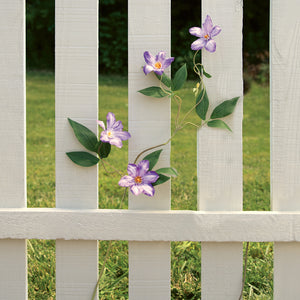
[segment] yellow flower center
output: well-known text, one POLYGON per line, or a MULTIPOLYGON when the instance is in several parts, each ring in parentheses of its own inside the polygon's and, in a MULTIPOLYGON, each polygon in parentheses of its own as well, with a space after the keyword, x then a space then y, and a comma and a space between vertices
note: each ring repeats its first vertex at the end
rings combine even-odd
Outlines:
POLYGON ((156 68, 159 69, 163 66, 162 65, 160 62, 156 62, 155 65, 156 68))
POLYGON ((110 138, 114 137, 113 136, 112 132, 110 131, 108 131, 107 136, 110 138))
POLYGON ((197 83, 196 86, 197 89, 199 89, 200 85, 200 83, 197 83))
POLYGON ((135 183, 140 184, 142 183, 142 178, 140 176, 136 176, 138 177, 135 177, 134 181, 135 179, 135 183))
POLYGON ((209 35, 207 34, 203 37, 206 39, 210 38, 209 37, 209 35))

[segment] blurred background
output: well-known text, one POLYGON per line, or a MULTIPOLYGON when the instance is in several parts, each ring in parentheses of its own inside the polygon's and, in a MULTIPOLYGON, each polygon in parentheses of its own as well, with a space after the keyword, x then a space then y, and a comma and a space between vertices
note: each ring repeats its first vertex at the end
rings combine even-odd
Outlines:
MULTIPOLYGON (((127 75, 127 1, 121 0, 99 0, 99 37, 100 41, 99 46, 99 73, 112 74, 127 75)), ((244 0, 244 40, 243 44, 244 68, 244 76, 246 83, 252 79, 263 84, 268 82, 269 36, 269 0, 244 0)), ((54 41, 55 23, 54 18, 55 4, 55 0, 26 0, 26 7, 27 37, 27 70, 54 70, 54 41)), ((200 20, 201 10, 201 1, 197 0, 182 1, 180 0, 172 0, 172 51, 171 55, 177 57, 173 66, 173 70, 177 70, 182 63, 191 62, 190 58, 194 55, 188 46, 194 41, 194 37, 188 34, 188 29, 193 26, 201 26, 200 20)))

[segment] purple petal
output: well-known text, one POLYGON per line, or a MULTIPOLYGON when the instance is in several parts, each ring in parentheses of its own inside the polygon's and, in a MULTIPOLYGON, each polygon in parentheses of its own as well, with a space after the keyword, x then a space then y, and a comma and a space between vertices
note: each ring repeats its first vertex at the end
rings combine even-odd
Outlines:
POLYGON ((112 127, 113 130, 116 131, 120 130, 120 132, 123 128, 122 122, 120 121, 118 121, 114 123, 112 127))
POLYGON ((165 72, 164 71, 163 69, 158 69, 160 70, 155 70, 154 73, 156 73, 157 75, 161 75, 165 72))
POLYGON ((210 35, 211 31, 212 31, 213 25, 211 18, 209 15, 207 15, 204 23, 203 24, 203 28, 206 33, 210 35))
POLYGON ((116 137, 109 139, 109 142, 110 144, 115 146, 119 148, 122 148, 123 144, 122 145, 122 140, 120 138, 116 137))
POLYGON ((191 49, 194 50, 199 50, 203 48, 205 46, 207 42, 205 39, 199 38, 201 39, 198 39, 191 44, 191 49))
POLYGON ((171 58, 166 59, 163 64, 162 68, 163 70, 169 67, 174 60, 176 58, 172 57, 169 57, 171 58))
POLYGON ((196 36, 197 37, 203 37, 202 29, 199 27, 193 27, 189 29, 189 33, 192 35, 196 36))
POLYGON ((210 37, 213 37, 217 35, 221 32, 222 29, 218 26, 214 26, 210 34, 210 37))
POLYGON ((141 161, 140 161, 137 167, 137 175, 143 177, 145 174, 149 169, 149 161, 147 160, 143 160, 141 161))
POLYGON ((166 52, 160 51, 162 52, 160 52, 157 54, 155 60, 156 58, 156 63, 157 61, 162 63, 165 59, 166 55, 166 52))
POLYGON ((123 187, 130 187, 135 184, 134 178, 131 177, 131 176, 125 175, 127 176, 123 176, 120 180, 118 184, 123 187))
POLYGON ((113 136, 122 140, 123 141, 127 140, 131 137, 130 133, 129 133, 125 131, 114 131, 113 134, 113 136))
POLYGON ((209 51, 210 52, 215 52, 216 48, 216 43, 215 41, 211 39, 211 40, 208 41, 205 46, 205 49, 209 51))
POLYGON ((158 180, 159 176, 155 171, 150 171, 146 173, 143 177, 143 183, 148 184, 156 182, 158 180))
POLYGON ((151 197, 154 196, 155 190, 153 186, 148 184, 144 184, 139 186, 144 190, 142 192, 146 195, 151 197))
POLYGON ((152 65, 152 67, 155 63, 155 59, 153 55, 148 51, 145 51, 144 53, 144 57, 146 64, 152 65))
POLYGON ((137 196, 138 195, 142 193, 143 193, 143 186, 141 185, 132 185, 130 189, 133 194, 137 196))
POLYGON ((115 117, 114 113, 109 112, 106 117, 107 119, 107 129, 111 129, 113 126, 116 120, 115 117))
POLYGON ((128 174, 131 176, 135 178, 137 175, 137 166, 134 164, 128 164, 127 169, 128 174))
POLYGON ((110 142, 110 140, 107 134, 107 130, 101 132, 100 140, 103 142, 110 142))
POLYGON ((99 126, 103 128, 105 131, 105 125, 103 121, 98 120, 97 122, 99 126))
POLYGON ((143 69, 143 70, 145 74, 146 75, 147 75, 151 72, 155 70, 154 67, 153 67, 149 65, 145 65, 143 69))

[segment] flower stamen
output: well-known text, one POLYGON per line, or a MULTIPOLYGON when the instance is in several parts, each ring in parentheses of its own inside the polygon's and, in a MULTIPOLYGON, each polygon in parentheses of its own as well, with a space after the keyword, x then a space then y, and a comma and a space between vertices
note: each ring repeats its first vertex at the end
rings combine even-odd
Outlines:
POLYGON ((111 131, 108 131, 107 134, 108 137, 111 138, 113 137, 113 135, 111 131))
POLYGON ((209 37, 209 35, 207 34, 203 37, 206 39, 210 38, 209 37))
POLYGON ((154 68, 161 69, 162 65, 161 62, 156 62, 154 66, 156 67, 154 68))
POLYGON ((141 176, 136 176, 134 179, 135 183, 140 184, 142 183, 142 179, 141 176))

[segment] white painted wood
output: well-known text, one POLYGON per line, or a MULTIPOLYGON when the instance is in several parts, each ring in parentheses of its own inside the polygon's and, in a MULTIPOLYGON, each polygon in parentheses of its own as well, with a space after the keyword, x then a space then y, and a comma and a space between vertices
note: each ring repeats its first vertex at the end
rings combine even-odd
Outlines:
MULTIPOLYGON (((145 64, 143 56, 144 51, 150 51, 154 56, 160 51, 166 51, 170 57, 170 0, 155 0, 151 1, 141 0, 128 0, 128 54, 129 120, 129 131, 133 137, 129 140, 129 161, 133 163, 138 153, 147 148, 166 142, 170 136, 170 100, 166 98, 158 101, 140 94, 136 91, 157 83, 153 75, 144 76, 141 67, 145 64)), ((129 299, 134 300, 170 299, 170 242, 160 243, 136 243, 129 243, 129 299)), ((170 208, 170 182, 161 186, 157 187, 155 196, 151 198, 146 196, 129 196, 129 208, 133 210, 140 209, 160 209, 165 210, 170 208)), ((158 166, 169 166, 170 160, 170 145, 165 147, 158 166)))
MULTIPOLYGON (((83 146, 77 141, 67 120, 68 117, 82 123, 96 133, 98 128, 96 122, 98 115, 98 0, 83 1, 75 0, 56 0, 56 30, 55 34, 56 46, 55 50, 56 70, 55 74, 56 94, 56 206, 60 208, 98 208, 98 176, 97 167, 85 168, 80 167, 71 162, 65 153, 69 151, 75 151, 84 150, 83 146)), ((90 299, 98 277, 98 241, 67 241, 57 240, 56 245, 56 299, 90 299)))
MULTIPOLYGON (((209 98, 214 107, 222 101, 237 96, 241 96, 234 114, 226 119, 227 124, 231 127, 233 133, 219 129, 209 128, 203 128, 198 133, 198 209, 207 211, 242 210, 242 96, 243 92, 242 69, 242 1, 238 0, 203 0, 202 5, 202 17, 203 23, 208 13, 211 17, 214 25, 219 25, 223 31, 215 38, 217 48, 215 53, 210 53, 204 50, 202 60, 206 70, 211 74, 213 78, 205 80, 209 98)), ((242 280, 242 243, 228 244, 222 244, 202 243, 202 256, 201 283, 203 299, 238 299, 240 293, 242 280)))
POLYGON ((26 238, 35 239, 59 239, 72 240, 76 239, 91 240, 118 240, 141 241, 187 241, 226 242, 230 241, 235 242, 248 241, 257 242, 274 241, 291 242, 300 241, 300 212, 238 212, 220 211, 222 212, 155 210, 157 211, 142 210, 130 210, 66 209, 44 208, 31 208, 29 209, 0 209, 0 239, 22 239, 26 238))
MULTIPOLYGON (((299 71, 300 67, 300 21, 298 12, 300 4, 298 0, 292 0, 287 2, 280 0, 271 1, 271 78, 271 202, 273 210, 290 211, 300 211, 300 202, 296 199, 300 191, 299 179, 300 175, 300 138, 299 134, 300 126, 299 116, 300 108, 300 90, 299 85, 300 75, 299 71), (284 40, 283 44, 280 40, 284 40)), ((300 265, 300 243, 275 243, 274 248, 274 299, 299 299, 300 287, 297 279, 299 275, 300 265)))
MULTIPOLYGON (((11 1, 0 1, 0 39, 1 43, 0 52, 0 124, 0 138, 1 142, 0 151, 0 188, 1 192, 0 199, 0 207, 26 207, 26 137, 25 133, 26 111, 25 99, 26 95, 25 90, 25 0, 13 0, 11 1)), ((27 299, 27 277, 26 240, 0 240, 0 299, 10 300, 21 299, 27 299)))

